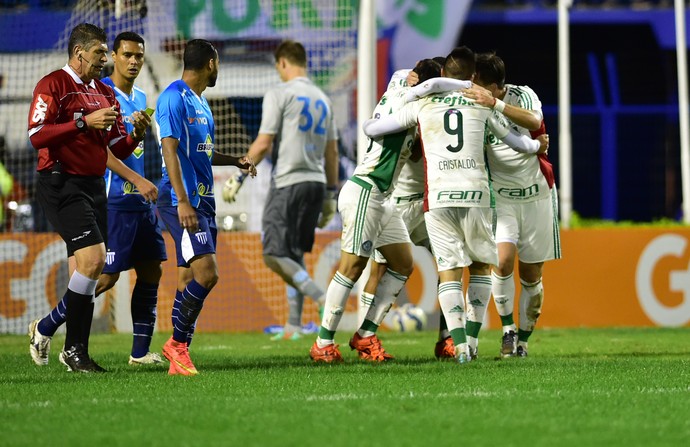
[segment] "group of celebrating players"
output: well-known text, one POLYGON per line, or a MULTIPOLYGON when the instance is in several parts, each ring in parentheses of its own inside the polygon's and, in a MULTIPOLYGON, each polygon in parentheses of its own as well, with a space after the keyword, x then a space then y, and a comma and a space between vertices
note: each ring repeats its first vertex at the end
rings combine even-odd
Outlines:
POLYGON ((337 362, 343 358, 333 338, 350 291, 372 255, 376 265, 362 295, 361 304, 368 307, 365 319, 348 344, 362 359, 378 362, 393 358, 383 347, 375 333, 412 271, 411 242, 430 248, 438 267, 438 298, 442 312, 436 358, 455 358, 460 364, 476 359, 479 332, 492 292, 503 324, 501 356, 527 356, 528 339, 541 312, 543 300, 541 273, 544 261, 560 257, 557 201, 551 164, 547 161, 548 137, 544 131, 540 101, 530 88, 506 84, 504 62, 493 53, 477 55, 467 47, 458 47, 445 58, 420 60, 412 71, 394 76, 370 119, 362 127, 371 140, 362 163, 341 190, 338 206, 343 222, 341 262, 326 295, 324 318, 310 355, 316 362, 337 362), (514 287, 513 272, 516 251, 519 259, 521 289, 519 331, 513 320, 514 287), (469 268, 470 279, 466 294, 462 282, 464 266, 469 268))

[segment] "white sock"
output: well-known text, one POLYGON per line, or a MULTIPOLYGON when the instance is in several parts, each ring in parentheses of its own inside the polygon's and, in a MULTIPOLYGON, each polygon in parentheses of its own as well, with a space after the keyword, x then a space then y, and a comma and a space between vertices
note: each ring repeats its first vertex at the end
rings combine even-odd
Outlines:
POLYGON ((492 284, 490 275, 471 275, 467 293, 467 310, 466 323, 467 339, 469 346, 475 349, 477 348, 479 331, 486 315, 487 306, 491 298, 492 284))
POLYGON ((492 271, 492 291, 496 308, 498 313, 502 320, 503 332, 516 331, 516 326, 514 323, 514 310, 515 288, 514 279, 512 273, 504 277, 498 275, 492 271))
POLYGON ((541 280, 540 278, 537 282, 531 283, 520 280, 522 288, 520 296, 520 329, 525 331, 532 332, 541 313, 544 296, 544 292, 541 280))
MULTIPOLYGON (((365 314, 368 314, 375 300, 375 295, 367 292, 362 292, 360 299, 360 305, 362 309, 366 309, 365 314)), ((362 337, 366 337, 370 336, 374 334, 374 332, 365 330, 360 327, 356 332, 362 337)), ((366 317, 362 320, 366 319, 366 317)))
POLYGON ((321 329, 317 338, 317 344, 320 348, 333 343, 333 338, 345 308, 346 303, 354 284, 351 280, 337 271, 327 289, 323 318, 321 324, 321 329), (330 333, 330 338, 325 337, 324 330, 330 333))
POLYGON ((451 281, 439 283, 438 294, 439 304, 446 320, 447 326, 455 344, 466 343, 465 326, 465 317, 463 293, 463 286, 461 281, 451 281))
POLYGON ((460 343, 455 346, 456 358, 457 358, 459 353, 465 353, 469 358, 469 343, 460 343))
MULTIPOLYGON (((365 321, 367 320, 373 323, 378 327, 381 323, 392 306, 408 278, 394 271, 388 269, 384 274, 378 284, 375 295, 369 307, 365 316, 365 321)), ((371 330, 361 328, 357 331, 361 337, 366 337, 376 334, 371 330)), ((367 325, 365 322, 363 326, 367 325)))

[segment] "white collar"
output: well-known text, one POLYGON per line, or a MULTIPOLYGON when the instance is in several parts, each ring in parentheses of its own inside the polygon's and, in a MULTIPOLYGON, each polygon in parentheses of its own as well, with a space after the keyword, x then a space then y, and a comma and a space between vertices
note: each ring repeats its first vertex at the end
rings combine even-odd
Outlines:
MULTIPOLYGON (((84 83, 81 79, 76 73, 69 65, 70 64, 67 64, 61 69, 70 75, 77 84, 84 84, 84 83)), ((89 82, 88 86, 94 89, 96 88, 95 83, 93 79, 89 82)))

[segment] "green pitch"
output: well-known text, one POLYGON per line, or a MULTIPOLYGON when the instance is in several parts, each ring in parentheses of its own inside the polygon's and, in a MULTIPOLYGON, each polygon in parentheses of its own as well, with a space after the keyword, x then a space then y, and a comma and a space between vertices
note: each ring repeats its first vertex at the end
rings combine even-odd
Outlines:
MULTIPOLYGON (((433 357, 434 333, 381 334, 385 348, 398 358, 389 364, 362 363, 346 345, 350 333, 337 334, 346 363, 338 365, 315 365, 307 358, 314 335, 298 341, 271 342, 264 334, 197 334, 190 352, 201 375, 192 378, 167 375, 167 366, 128 367, 129 335, 94 335, 91 340, 93 357, 110 372, 102 375, 68 374, 56 359, 64 338, 55 337, 48 367, 37 367, 30 361, 27 336, 0 336, 0 446, 53 446, 57 445, 118 446, 389 446, 681 446, 690 443, 690 329, 537 330, 530 341, 530 358, 496 360, 500 334, 496 331, 482 331, 478 361, 465 365, 436 361, 433 357)), ((161 347, 166 335, 155 335, 154 346, 161 347)))

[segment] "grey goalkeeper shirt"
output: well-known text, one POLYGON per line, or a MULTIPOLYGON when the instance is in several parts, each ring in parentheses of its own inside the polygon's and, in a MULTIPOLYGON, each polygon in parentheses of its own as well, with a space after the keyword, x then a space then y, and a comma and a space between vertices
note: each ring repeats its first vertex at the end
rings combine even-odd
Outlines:
POLYGON ((324 154, 327 141, 337 139, 337 130, 330 99, 309 78, 299 77, 272 88, 264 95, 263 104, 262 119, 259 133, 275 135, 273 154, 274 165, 273 178, 276 188, 281 188, 298 183, 311 181, 325 183, 324 154))

